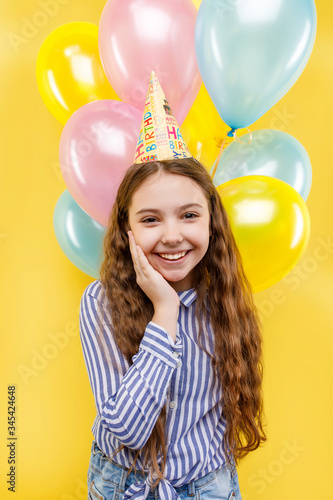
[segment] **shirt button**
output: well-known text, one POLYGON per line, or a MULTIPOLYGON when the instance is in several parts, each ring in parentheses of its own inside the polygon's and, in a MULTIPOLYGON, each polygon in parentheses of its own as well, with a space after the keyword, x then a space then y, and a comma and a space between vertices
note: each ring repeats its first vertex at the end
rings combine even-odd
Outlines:
POLYGON ((159 477, 157 473, 155 471, 152 475, 153 480, 154 479, 157 479, 159 477))
POLYGON ((172 401, 171 403, 170 401, 170 408, 175 408, 176 406, 176 402, 172 401))
POLYGON ((172 355, 174 358, 178 358, 180 355, 178 352, 174 351, 172 355))
POLYGON ((177 365, 175 366, 180 367, 181 365, 181 361, 178 361, 177 365))

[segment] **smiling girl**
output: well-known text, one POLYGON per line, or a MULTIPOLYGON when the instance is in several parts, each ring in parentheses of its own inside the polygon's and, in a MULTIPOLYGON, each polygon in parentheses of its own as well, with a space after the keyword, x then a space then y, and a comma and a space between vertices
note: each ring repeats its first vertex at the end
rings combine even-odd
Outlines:
POLYGON ((189 154, 181 159, 151 159, 133 164, 127 172, 119 188, 104 240, 104 258, 99 279, 90 284, 83 294, 80 313, 80 336, 89 378, 97 409, 88 475, 88 499, 158 499, 165 500, 188 499, 241 500, 236 463, 250 451, 257 449, 266 438, 263 428, 262 374, 260 326, 249 283, 244 273, 240 255, 234 240, 226 212, 209 175, 203 166, 189 154))

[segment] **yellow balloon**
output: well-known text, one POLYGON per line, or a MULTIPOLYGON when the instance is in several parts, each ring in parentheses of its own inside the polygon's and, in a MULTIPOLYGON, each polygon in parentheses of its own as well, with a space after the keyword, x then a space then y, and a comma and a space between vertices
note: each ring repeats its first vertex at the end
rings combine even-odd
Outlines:
POLYGON ((271 286, 283 278, 293 269, 304 253, 310 237, 310 216, 306 205, 300 194, 288 184, 281 180, 273 177, 252 175, 233 179, 217 187, 222 202, 227 212, 236 242, 242 257, 245 273, 252 286, 253 292, 259 292, 271 286))
POLYGON ((230 129, 221 119, 203 83, 199 93, 186 118, 180 128, 184 139, 189 148, 192 155, 205 166, 208 172, 209 172, 220 151, 218 144, 230 129))
POLYGON ((50 33, 41 46, 37 59, 36 72, 38 88, 44 102, 48 109, 64 125, 72 113, 85 104, 92 101, 103 99, 119 100, 106 77, 100 60, 98 44, 98 26, 92 23, 84 22, 73 22, 62 25, 50 33))
POLYGON ((192 0, 192 1, 196 7, 198 9, 200 5, 202 0, 192 0))

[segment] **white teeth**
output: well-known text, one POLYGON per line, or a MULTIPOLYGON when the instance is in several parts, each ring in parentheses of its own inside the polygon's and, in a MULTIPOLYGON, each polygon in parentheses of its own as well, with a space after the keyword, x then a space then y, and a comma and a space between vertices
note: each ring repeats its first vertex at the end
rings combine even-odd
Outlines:
POLYGON ((167 260, 177 260, 181 258, 186 255, 187 251, 183 251, 183 252, 175 254, 159 254, 161 257, 167 260))

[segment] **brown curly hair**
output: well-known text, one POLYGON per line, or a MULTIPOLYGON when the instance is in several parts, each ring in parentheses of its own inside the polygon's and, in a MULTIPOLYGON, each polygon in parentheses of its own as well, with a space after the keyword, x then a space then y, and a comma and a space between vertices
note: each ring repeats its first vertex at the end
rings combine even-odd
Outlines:
MULTIPOLYGON (((196 311, 199 325, 209 317, 214 332, 215 356, 210 355, 215 371, 215 375, 223 388, 223 413, 227 422, 227 429, 224 438, 236 463, 251 451, 256 449, 267 439, 263 427, 262 379, 263 375, 261 326, 250 285, 244 273, 241 257, 233 236, 227 215, 217 191, 206 169, 194 157, 189 159, 156 161, 140 164, 133 164, 128 170, 119 188, 114 206, 110 215, 103 245, 104 257, 100 271, 102 288, 106 296, 116 342, 128 362, 132 365, 132 357, 137 353, 146 328, 154 313, 153 304, 138 285, 132 261, 127 233, 129 229, 128 210, 133 194, 146 179, 158 172, 182 175, 190 178, 200 186, 206 197, 210 213, 211 238, 206 254, 193 270, 193 287, 197 290, 196 311)), ((148 440, 142 449, 137 450, 131 471, 141 451, 144 470, 157 473, 158 478, 152 487, 156 487, 163 476, 166 460, 167 449, 165 437, 166 407, 164 405, 148 440), (162 456, 162 463, 158 465, 157 454, 162 456)), ((98 338, 105 354, 109 355, 99 332, 98 338)), ((126 446, 122 445, 113 453, 112 457, 126 446)), ((202 330, 200 325, 199 344, 203 348, 200 341, 202 330)))

